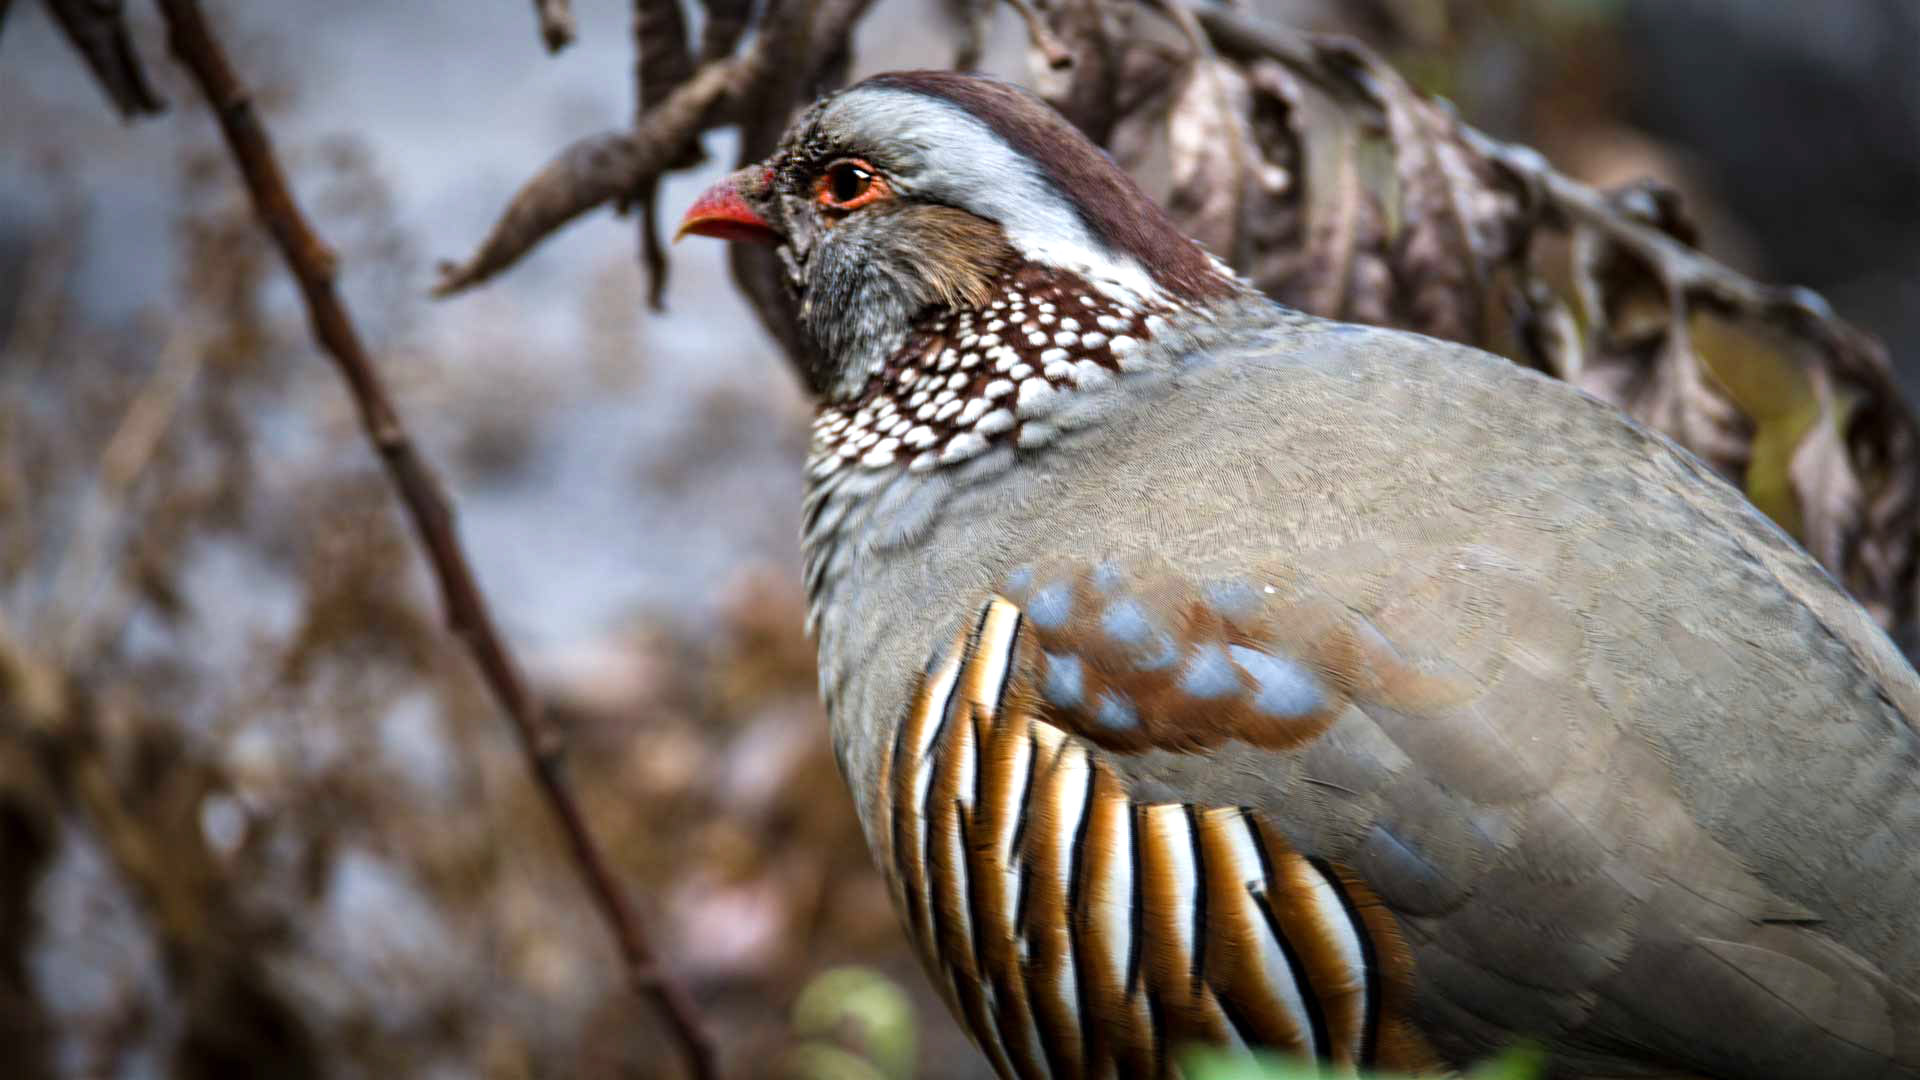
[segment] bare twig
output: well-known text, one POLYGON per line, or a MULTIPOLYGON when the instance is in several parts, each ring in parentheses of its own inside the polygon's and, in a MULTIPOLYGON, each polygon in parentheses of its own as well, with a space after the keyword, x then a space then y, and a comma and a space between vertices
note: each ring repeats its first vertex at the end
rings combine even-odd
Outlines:
POLYGON ((699 59, 703 64, 731 55, 748 27, 753 5, 750 0, 704 0, 706 16, 700 47, 699 59))
POLYGON ((646 119, 631 130, 590 136, 571 144, 520 189, 477 250, 464 263, 443 263, 435 295, 445 297, 483 281, 512 263, 562 225, 590 209, 624 197, 658 175, 682 154, 684 146, 699 133, 706 116, 725 96, 747 64, 745 58, 708 65, 647 113, 646 119))
MULTIPOLYGON (((739 128, 737 163, 742 166, 764 159, 773 149, 798 108, 844 75, 852 30, 869 7, 871 0, 825 0, 817 4, 788 3, 777 15, 762 19, 756 43, 774 57, 803 58, 803 62, 764 65, 750 92, 739 94, 735 118, 739 128)), ((802 356, 806 347, 798 332, 791 291, 784 284, 784 271, 770 249, 762 245, 730 244, 727 252, 730 274, 750 302, 763 327, 794 357, 802 356)))
MULTIPOLYGON (((632 21, 635 55, 635 126, 645 122, 647 111, 690 78, 694 69, 680 0, 634 0, 632 21)), ((669 267, 658 230, 657 211, 658 175, 647 179, 629 195, 639 219, 638 240, 640 261, 647 288, 649 308, 662 311, 669 267)), ((697 141, 686 140, 682 155, 667 168, 689 167, 701 160, 697 141)))
POLYGON ((1029 0, 1006 0, 1024 20, 1032 44, 1042 55, 1050 68, 1057 70, 1066 68, 1073 63, 1073 54, 1062 42, 1029 0))
POLYGON ((447 623, 468 649, 527 757, 541 794, 561 826, 579 874, 617 941, 631 989, 653 1001, 684 1050, 696 1078, 716 1077, 715 1051, 687 992, 659 968, 638 921, 591 836, 561 772, 561 740, 545 718, 493 622, 457 536, 451 508, 434 474, 417 452, 335 288, 336 256, 313 231, 291 193, 263 125, 195 0, 160 0, 174 53, 193 74, 215 113, 258 212, 300 286, 315 335, 347 384, 368 434, 418 533, 440 589, 447 623))
MULTIPOLYGON (((125 119, 162 112, 166 104, 153 88, 133 44, 126 23, 122 0, 49 0, 46 5, 73 46, 80 54, 98 84, 125 119)), ((0 5, 0 19, 4 19, 4 5, 0 5)))
POLYGON ((1116 108, 1123 57, 1113 30, 1128 15, 1114 9, 1101 0, 1064 0, 1055 7, 1058 28, 1074 54, 1070 75, 1058 88, 1047 91, 1050 101, 1094 142, 1108 148, 1120 110, 1116 108))
POLYGON ((86 212, 84 200, 76 194, 62 199, 55 212, 52 225, 32 237, 10 323, 0 335, 0 373, 6 380, 25 380, 53 355, 52 344, 66 322, 71 294, 71 277, 79 259, 80 243, 86 212))
POLYGON ((550 53, 556 53, 571 44, 575 36, 574 21, 569 0, 534 0, 534 6, 543 42, 550 53))
POLYGON ((992 17, 997 7, 997 0, 945 0, 943 6, 955 27, 955 47, 952 63, 954 70, 973 71, 979 67, 992 17))
MULTIPOLYGON (((794 105, 838 80, 847 63, 850 32, 872 0, 822 0, 816 3, 767 4, 752 42, 738 55, 706 62, 658 102, 651 101, 632 130, 602 133, 579 140, 565 149, 520 188, 477 249, 465 262, 443 262, 435 296, 446 297, 479 283, 507 268, 558 228, 591 209, 642 193, 664 173, 692 162, 700 133, 728 122, 742 128, 742 154, 761 155, 787 123, 794 105)), ((712 6, 716 16, 738 14, 729 4, 712 6)), ((725 41, 709 37, 702 52, 725 41)))
POLYGON ((133 488, 154 455, 200 369, 204 350, 197 334, 182 329, 171 335, 162 347, 153 374, 133 399, 103 450, 94 488, 82 509, 77 534, 55 571, 46 613, 54 627, 40 636, 51 642, 51 663, 65 665, 88 654, 95 632, 112 620, 100 618, 89 600, 101 577, 107 554, 133 488))
POLYGON ((643 120, 645 111, 665 98, 692 75, 694 65, 689 49, 685 18, 678 0, 633 0, 632 28, 635 50, 635 122, 643 120))

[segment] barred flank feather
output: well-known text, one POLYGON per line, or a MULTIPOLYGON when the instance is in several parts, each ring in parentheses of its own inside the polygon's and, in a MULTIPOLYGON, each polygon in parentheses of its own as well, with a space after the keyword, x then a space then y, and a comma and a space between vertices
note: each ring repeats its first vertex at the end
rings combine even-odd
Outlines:
POLYGON ((1411 965, 1392 918, 1353 876, 1294 851, 1253 810, 1134 802, 1093 746, 1051 724, 1033 686, 1038 650, 1016 605, 995 596, 927 672, 899 728, 882 786, 892 850, 884 868, 926 969, 1001 1076, 1024 1077, 1170 1076, 1169 1048, 1192 1042, 1291 1051, 1341 1066, 1419 1067, 1432 1057, 1403 1021, 1411 965))

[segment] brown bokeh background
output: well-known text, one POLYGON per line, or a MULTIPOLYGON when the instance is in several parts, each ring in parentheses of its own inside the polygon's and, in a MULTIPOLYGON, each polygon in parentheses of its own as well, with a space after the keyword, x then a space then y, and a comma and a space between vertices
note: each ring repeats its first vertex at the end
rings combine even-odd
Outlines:
MULTIPOLYGON (((136 4, 132 29, 171 111, 133 124, 117 119, 36 0, 15 0, 0 21, 0 1071, 10 1076, 678 1076, 656 1021, 622 992, 617 961, 492 705, 438 620, 434 592, 334 376, 312 347, 295 292, 256 226, 205 109, 166 57, 156 20, 136 4)), ((509 275, 454 300, 429 301, 433 260, 467 252, 520 181, 568 139, 621 123, 631 108, 626 3, 578 0, 579 42, 556 58, 541 50, 524 1, 210 4, 321 230, 342 253, 342 286, 427 456, 442 467, 494 610, 568 738, 573 787, 662 950, 713 1020, 733 1076, 773 1075, 796 1040, 788 1015, 803 986, 837 964, 869 965, 912 998, 920 1078, 986 1076, 912 966, 828 752, 801 623, 796 536, 808 410, 710 244, 675 249, 667 312, 646 311, 631 220, 597 214, 550 240, 509 275)), ((1253 9, 1294 25, 1354 32, 1494 135, 1534 144, 1571 175, 1607 185, 1656 174, 1684 192, 1713 254, 1759 277, 1813 286, 1905 358, 1920 347, 1920 12, 1906 0, 1837 0, 1817 7, 1730 0, 1268 0, 1253 9)), ((948 63, 947 23, 919 0, 885 0, 859 29, 854 72, 948 63)), ((1000 11, 989 35, 988 69, 1023 75, 1025 34, 1012 11, 1000 11)), ((706 168, 666 180, 659 200, 671 216, 733 157, 716 135, 706 168)))

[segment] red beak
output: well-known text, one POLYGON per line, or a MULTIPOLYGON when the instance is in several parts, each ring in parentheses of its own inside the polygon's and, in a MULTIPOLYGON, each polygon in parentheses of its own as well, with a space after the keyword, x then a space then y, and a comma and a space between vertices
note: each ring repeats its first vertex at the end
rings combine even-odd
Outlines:
POLYGON ((713 185, 688 208, 674 238, 692 234, 732 241, 746 241, 767 244, 777 242, 777 235, 764 218, 751 208, 740 192, 741 181, 765 183, 764 167, 751 167, 735 173, 713 185))

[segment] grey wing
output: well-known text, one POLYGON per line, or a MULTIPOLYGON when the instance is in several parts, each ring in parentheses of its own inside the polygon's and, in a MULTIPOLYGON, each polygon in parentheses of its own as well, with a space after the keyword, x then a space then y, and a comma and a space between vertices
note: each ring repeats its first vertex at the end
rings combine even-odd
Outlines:
POLYGON ((1352 863, 1403 916, 1420 966, 1421 1006, 1440 1027, 1484 1043, 1519 1034, 1550 1041, 1566 1064, 1600 1074, 1655 1065, 1722 1077, 1900 1077, 1920 1075, 1920 919, 1920 759, 1914 674, 1862 612, 1804 554, 1689 457, 1602 407, 1540 380, 1496 373, 1489 392, 1541 398, 1512 423, 1553 416, 1550 430, 1515 431, 1459 451, 1473 471, 1447 486, 1466 513, 1352 545, 1352 563, 1314 561, 1327 588, 1413 663, 1450 671, 1474 688, 1471 698, 1423 709, 1362 702, 1300 760, 1300 773, 1365 793, 1327 840, 1349 844, 1352 863))
MULTIPOLYGON (((1569 1075, 1687 1074, 1721 1077, 1904 1077, 1920 1075, 1920 747, 1916 676, 1864 614, 1809 558, 1690 457, 1591 398, 1482 354, 1380 333, 1273 354, 1266 388, 1249 389, 1244 366, 1143 418, 1137 444, 1157 447, 1150 463, 1117 452, 1108 473, 1122 482, 1149 469, 1169 489, 1211 493, 1177 522, 1141 521, 1191 595, 1209 598, 1226 574, 1263 588, 1264 615, 1233 639, 1324 675, 1338 711, 1310 741, 1215 738, 1189 708, 1120 762, 1142 798, 1202 790, 1211 801, 1260 807, 1287 828, 1295 846, 1349 865, 1397 912, 1414 947, 1420 1012, 1434 1037, 1463 1054, 1523 1036, 1549 1043, 1569 1075), (1240 428, 1260 433, 1239 443, 1218 434, 1240 428)), ((1081 479, 1085 499, 1116 507, 1115 492, 1081 479)), ((1167 611, 1164 586, 1143 599, 1148 610, 1167 611)))

